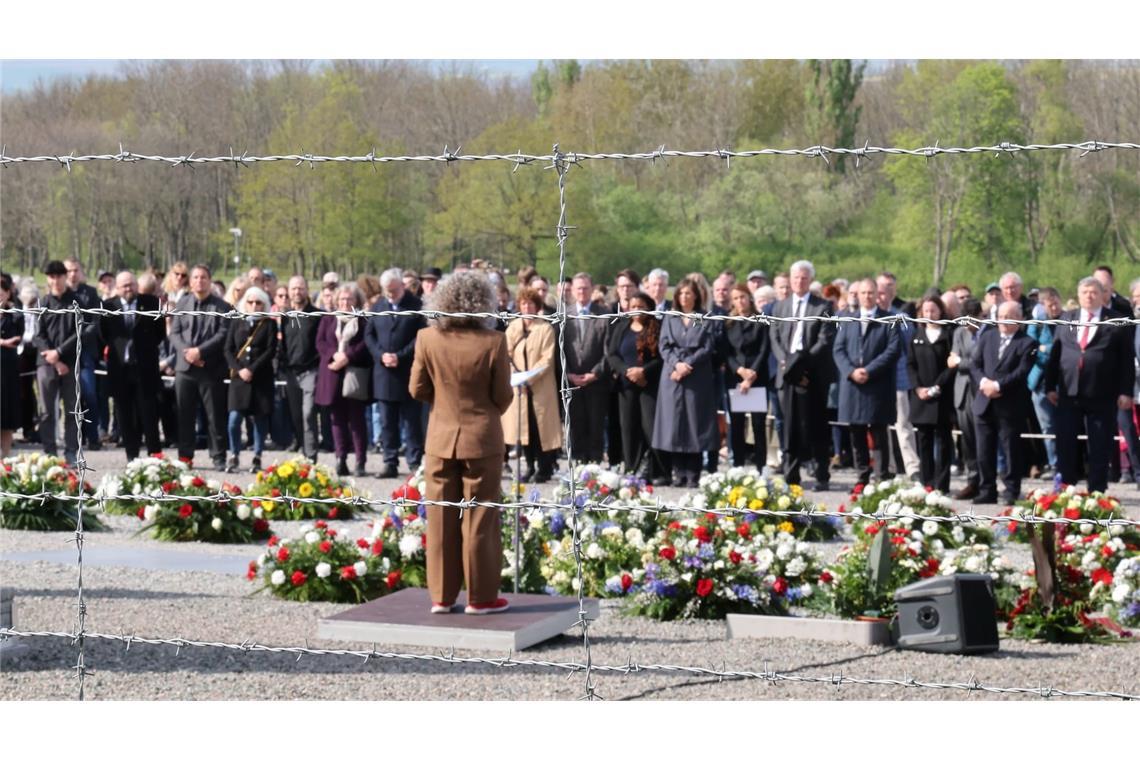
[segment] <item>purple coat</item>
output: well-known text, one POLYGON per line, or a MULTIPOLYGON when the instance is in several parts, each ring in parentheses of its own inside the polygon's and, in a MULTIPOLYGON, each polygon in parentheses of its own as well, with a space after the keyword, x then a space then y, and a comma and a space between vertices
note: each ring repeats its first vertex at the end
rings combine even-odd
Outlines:
MULTIPOLYGON (((338 345, 336 334, 336 316, 330 314, 321 318, 316 337, 316 349, 319 356, 318 373, 314 397, 314 403, 323 406, 330 406, 341 398, 341 391, 345 370, 333 371, 327 367, 337 351, 338 345)), ((350 365, 371 368, 372 362, 365 340, 365 326, 363 317, 357 317, 358 331, 349 343, 346 350, 350 365)))

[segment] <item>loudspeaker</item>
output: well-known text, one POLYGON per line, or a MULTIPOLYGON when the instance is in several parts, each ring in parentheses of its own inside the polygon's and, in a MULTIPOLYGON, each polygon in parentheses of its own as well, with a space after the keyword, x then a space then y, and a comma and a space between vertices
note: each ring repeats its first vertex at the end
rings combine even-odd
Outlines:
POLYGON ((990 576, 981 574, 957 574, 926 579, 901 588, 895 592, 894 599, 898 605, 896 642, 899 648, 942 653, 974 654, 996 651, 999 647, 995 600, 990 576))

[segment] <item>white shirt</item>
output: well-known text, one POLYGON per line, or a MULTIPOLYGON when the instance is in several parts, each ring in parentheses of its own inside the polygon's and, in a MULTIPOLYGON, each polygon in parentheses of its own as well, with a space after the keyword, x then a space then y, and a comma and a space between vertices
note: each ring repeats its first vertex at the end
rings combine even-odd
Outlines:
MULTIPOLYGON (((874 314, 874 310, 869 311, 860 309, 860 315, 861 319, 865 320, 873 318, 874 314)), ((866 332, 870 324, 867 320, 860 323, 861 335, 865 335, 866 332)))
MULTIPOLYGON (((1082 322, 1097 322, 1101 321, 1101 310, 1099 307, 1095 312, 1089 313, 1083 308, 1078 311, 1078 319, 1082 322)), ((1095 324, 1088 328, 1087 343, 1092 341, 1098 328, 1095 324)), ((1081 333, 1086 329, 1082 326, 1077 327, 1077 340, 1079 345, 1081 333)))
MULTIPOLYGON (((790 348, 793 353, 798 352, 803 350, 803 342, 804 322, 800 320, 796 320, 795 327, 790 348)), ((792 295, 792 313, 793 317, 803 316, 806 311, 806 304, 808 296, 802 296, 792 295)))

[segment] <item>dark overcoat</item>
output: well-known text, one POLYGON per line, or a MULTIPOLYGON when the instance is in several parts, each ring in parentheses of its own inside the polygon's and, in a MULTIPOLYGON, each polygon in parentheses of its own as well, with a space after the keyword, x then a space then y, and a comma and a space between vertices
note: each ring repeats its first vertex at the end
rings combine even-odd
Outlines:
POLYGON ((924 327, 920 323, 911 335, 907 358, 907 370, 911 386, 910 395, 910 422, 915 425, 937 425, 950 426, 953 414, 953 381, 956 371, 947 366, 953 333, 949 326, 943 326, 938 339, 933 343, 929 342, 924 327), (925 400, 919 398, 916 391, 918 387, 926 387, 937 386, 942 390, 937 398, 925 400))
POLYGON ((231 320, 223 349, 226 362, 231 371, 228 393, 228 409, 263 416, 272 414, 274 401, 274 368, 273 361, 277 348, 277 325, 270 317, 263 317, 253 324, 247 319, 231 320), (245 367, 253 372, 253 380, 247 383, 237 376, 237 371, 245 367), (242 350, 252 333, 253 337, 246 349, 242 350))
MULTIPOLYGON (((316 338, 316 348, 319 356, 318 373, 314 397, 314 402, 319 405, 330 406, 341 398, 345 369, 334 371, 327 368, 338 348, 336 333, 337 317, 332 314, 321 317, 316 338)), ((365 317, 358 317, 358 331, 349 342, 345 350, 350 366, 371 367, 372 361, 365 339, 365 317)))
MULTIPOLYGON (((856 425, 893 425, 896 421, 896 366, 902 350, 901 334, 899 330, 889 325, 869 321, 864 334, 861 322, 845 322, 840 324, 833 348, 833 354, 838 374, 839 397, 838 408, 838 422, 856 425), (862 385, 848 379, 856 368, 863 368, 869 373, 869 380, 862 385)), ((872 316, 878 318, 890 316, 887 311, 877 307, 872 316)), ((859 312, 854 310, 853 315, 858 316, 859 312)))
MULTIPOLYGON (((398 402, 412 400, 408 390, 417 333, 427 324, 423 316, 373 316, 369 315, 365 339, 373 361, 373 395, 376 400, 398 402), (395 353, 399 362, 395 368, 385 367, 380 360, 383 353, 395 353)), ((394 308, 386 298, 379 299, 369 311, 375 313, 417 311, 422 308, 422 301, 408 290, 394 308)))
POLYGON ((667 315, 663 319, 659 343, 663 363, 655 412, 652 447, 660 450, 684 453, 698 453, 717 449, 720 444, 717 423, 717 385, 715 381, 713 363, 717 331, 714 322, 693 319, 686 328, 681 316, 667 315), (693 372, 679 382, 673 381, 670 376, 677 362, 685 362, 693 367, 693 372))

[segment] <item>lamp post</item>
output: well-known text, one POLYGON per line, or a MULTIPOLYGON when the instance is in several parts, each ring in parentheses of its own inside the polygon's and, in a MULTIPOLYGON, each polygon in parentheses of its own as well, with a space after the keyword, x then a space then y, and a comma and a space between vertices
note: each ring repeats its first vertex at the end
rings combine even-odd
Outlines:
POLYGON ((234 241, 234 254, 233 258, 234 270, 234 276, 236 277, 238 268, 240 264, 240 240, 242 236, 242 229, 236 227, 230 228, 229 232, 233 235, 234 241))

